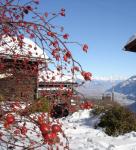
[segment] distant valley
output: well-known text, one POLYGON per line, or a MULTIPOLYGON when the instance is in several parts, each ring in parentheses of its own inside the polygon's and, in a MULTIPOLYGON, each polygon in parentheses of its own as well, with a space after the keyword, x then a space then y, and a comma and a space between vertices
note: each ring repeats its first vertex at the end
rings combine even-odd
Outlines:
POLYGON ((127 105, 131 110, 136 112, 136 76, 132 76, 126 80, 95 80, 95 79, 90 82, 85 82, 85 84, 77 88, 77 92, 78 91, 84 95, 88 98, 94 98, 99 99, 101 98, 103 94, 111 93, 114 88, 114 98, 116 102, 117 100, 120 104, 125 105, 127 105))
POLYGON ((85 95, 85 97, 101 97, 103 93, 104 93, 114 85, 116 85, 121 82, 123 81, 121 80, 112 80, 114 81, 110 80, 99 80, 93 79, 95 80, 85 82, 82 86, 78 87, 77 90, 81 93, 85 95))

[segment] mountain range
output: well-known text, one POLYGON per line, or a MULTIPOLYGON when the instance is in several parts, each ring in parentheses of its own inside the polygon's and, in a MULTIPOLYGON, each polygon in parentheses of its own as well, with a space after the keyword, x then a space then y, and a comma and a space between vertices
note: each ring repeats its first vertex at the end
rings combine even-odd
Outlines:
POLYGON ((114 92, 117 93, 124 95, 129 99, 134 100, 136 100, 136 74, 135 76, 131 76, 131 77, 125 80, 101 80, 93 79, 90 83, 90 81, 85 82, 85 83, 77 88, 77 90, 83 94, 88 97, 89 96, 101 96, 103 93, 110 92, 114 89, 114 92))
MULTIPOLYGON (((136 100, 136 76, 133 76, 131 77, 126 80, 119 83, 113 87, 115 92, 123 94, 129 99, 134 100, 136 100)), ((108 90, 106 91, 110 91, 113 89, 111 88, 108 90)))
POLYGON ((116 85, 122 81, 123 80, 104 80, 100 79, 102 80, 98 79, 100 80, 96 79, 91 80, 93 81, 88 81, 83 84, 84 85, 79 86, 76 90, 84 95, 86 96, 84 97, 93 97, 100 98, 104 92, 111 88, 113 85, 116 85))
POLYGON ((111 93, 114 89, 114 100, 118 102, 122 105, 125 105, 129 107, 132 111, 136 112, 136 76, 131 76, 131 77, 125 80, 97 80, 95 79, 90 82, 89 81, 84 84, 81 86, 77 88, 77 90, 88 98, 92 98, 101 99, 103 94, 111 93))

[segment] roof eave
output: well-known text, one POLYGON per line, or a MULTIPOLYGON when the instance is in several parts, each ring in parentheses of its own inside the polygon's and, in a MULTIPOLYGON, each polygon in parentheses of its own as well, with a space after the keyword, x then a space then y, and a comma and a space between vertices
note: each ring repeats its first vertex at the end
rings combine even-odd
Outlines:
POLYGON ((124 49, 125 51, 136 52, 136 39, 134 39, 134 40, 128 43, 124 46, 124 49))

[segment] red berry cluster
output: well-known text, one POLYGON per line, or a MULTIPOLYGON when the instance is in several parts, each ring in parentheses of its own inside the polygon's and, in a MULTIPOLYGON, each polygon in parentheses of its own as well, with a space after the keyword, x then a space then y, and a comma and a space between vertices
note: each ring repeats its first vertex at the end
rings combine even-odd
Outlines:
POLYGON ((11 124, 15 122, 15 118, 14 115, 10 114, 9 113, 6 117, 6 122, 9 124, 11 124))
POLYGON ((71 58, 72 56, 70 51, 67 51, 63 57, 64 61, 67 62, 67 60, 71 58))
POLYGON ((62 8, 60 14, 61 16, 65 16, 65 10, 66 9, 62 8))
POLYGON ((89 80, 91 80, 92 74, 90 72, 86 72, 85 71, 81 72, 81 74, 87 82, 88 79, 89 80))
POLYGON ((7 128, 12 124, 15 122, 15 118, 13 114, 7 114, 4 125, 5 128, 7 128))
POLYGON ((62 132, 61 126, 59 124, 55 124, 51 125, 50 123, 44 123, 46 122, 42 123, 39 125, 39 127, 41 132, 44 139, 44 142, 50 144, 50 145, 53 144, 61 142, 60 141, 58 134, 60 132, 62 132))
POLYGON ((88 49, 88 45, 86 44, 84 44, 83 47, 83 51, 87 53, 88 49))
POLYGON ((68 39, 69 35, 70 34, 64 34, 63 37, 64 39, 68 39))
POLYGON ((90 109, 94 106, 93 105, 91 102, 87 101, 80 104, 80 106, 81 109, 90 109))

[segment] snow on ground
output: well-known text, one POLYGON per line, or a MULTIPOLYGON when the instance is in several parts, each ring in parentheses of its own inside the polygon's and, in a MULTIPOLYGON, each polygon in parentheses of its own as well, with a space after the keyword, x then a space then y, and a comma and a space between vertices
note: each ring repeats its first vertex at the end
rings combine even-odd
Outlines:
POLYGON ((64 125, 65 132, 69 139, 70 149, 71 150, 136 150, 136 132, 132 132, 121 136, 115 137, 111 137, 107 135, 100 129, 94 129, 95 124, 99 121, 98 117, 91 116, 91 118, 89 114, 91 112, 88 110, 83 110, 85 111, 80 111, 73 114, 73 115, 66 118, 62 119, 62 121, 64 125))
MULTIPOLYGON (((136 132, 127 133, 127 134, 121 136, 115 137, 109 136, 105 134, 102 130, 103 129, 96 129, 94 128, 95 126, 99 121, 99 117, 96 117, 92 115, 90 115, 90 112, 93 110, 81 110, 79 111, 74 113, 65 118, 63 118, 60 120, 63 124, 63 128, 66 135, 68 139, 70 148, 69 150, 136 150, 136 132)), ((36 135, 31 133, 32 132, 28 132, 28 136, 34 140, 40 143, 42 137, 37 138, 37 136, 36 135)), ((41 147, 35 148, 35 150, 45 150, 47 149, 46 145, 42 145, 41 147)), ((29 143, 26 141, 22 141, 19 142, 15 144, 17 144, 26 146, 29 143)), ((27 123, 28 126, 32 128, 33 128, 33 124, 31 123, 27 123)), ((23 150, 20 148, 15 148, 15 150, 23 150)), ((0 147, 0 150, 5 150, 7 149, 3 148, 0 147)), ((59 150, 63 150, 61 146, 59 149, 59 150)), ((0 146, 2 146, 3 144, 4 143, 0 143, 0 146)), ((54 146, 55 150, 57 149, 54 146)))

